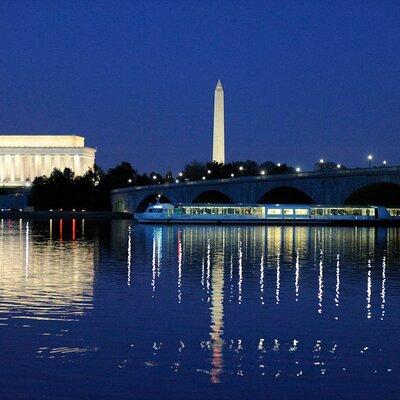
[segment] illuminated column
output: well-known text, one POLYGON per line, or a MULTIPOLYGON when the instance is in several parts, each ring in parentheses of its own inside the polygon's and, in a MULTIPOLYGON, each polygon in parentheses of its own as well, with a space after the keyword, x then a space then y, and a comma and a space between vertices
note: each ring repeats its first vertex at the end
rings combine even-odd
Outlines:
POLYGON ((221 163, 225 163, 225 156, 224 133, 224 94, 222 85, 219 79, 215 90, 214 103, 214 114, 213 137, 213 155, 212 160, 221 163))
POLYGON ((36 154, 35 157, 35 177, 39 176, 41 174, 40 167, 40 162, 41 158, 40 155, 36 154))
POLYGON ((73 161, 74 171, 76 175, 81 175, 80 170, 80 165, 79 160, 80 162, 80 157, 77 155, 75 155, 73 159, 73 161))
POLYGON ((24 170, 25 180, 28 179, 30 180, 30 157, 27 153, 24 157, 24 170))
POLYGON ((41 153, 40 160, 41 158, 40 165, 40 174, 41 176, 46 174, 46 168, 45 170, 46 162, 46 155, 42 154, 41 153))
POLYGON ((75 172, 74 165, 74 156, 72 155, 68 155, 68 166, 71 170, 75 172))
POLYGON ((85 156, 82 156, 81 159, 81 163, 82 167, 81 174, 82 176, 87 170, 87 161, 85 156))
POLYGON ((56 155, 55 158, 55 167, 61 170, 61 155, 56 155))
POLYGON ((0 181, 4 181, 5 177, 5 157, 6 156, 2 155, 0 157, 0 181))
POLYGON ((19 165, 20 181, 23 182, 25 181, 24 162, 25 156, 22 154, 20 155, 19 156, 19 165))
POLYGON ((44 173, 47 177, 48 176, 51 174, 51 157, 50 155, 46 155, 45 158, 45 164, 44 173))
POLYGON ((16 156, 14 155, 12 155, 10 161, 11 161, 10 170, 10 180, 11 182, 15 182, 16 178, 16 156))
POLYGON ((31 155, 27 156, 29 157, 29 170, 30 180, 32 183, 35 177, 35 156, 31 154, 31 155))
POLYGON ((9 181, 11 176, 10 174, 11 160, 11 156, 7 154, 5 156, 5 179, 9 181))

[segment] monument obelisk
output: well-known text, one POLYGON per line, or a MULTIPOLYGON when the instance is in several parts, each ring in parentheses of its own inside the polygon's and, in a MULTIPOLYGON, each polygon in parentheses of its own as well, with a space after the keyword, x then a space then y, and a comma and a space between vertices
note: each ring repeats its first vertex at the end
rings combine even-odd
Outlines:
POLYGON ((219 79, 217 85, 215 89, 214 104, 214 114, 213 137, 213 151, 212 160, 219 163, 225 163, 225 155, 224 132, 224 93, 222 85, 219 79))

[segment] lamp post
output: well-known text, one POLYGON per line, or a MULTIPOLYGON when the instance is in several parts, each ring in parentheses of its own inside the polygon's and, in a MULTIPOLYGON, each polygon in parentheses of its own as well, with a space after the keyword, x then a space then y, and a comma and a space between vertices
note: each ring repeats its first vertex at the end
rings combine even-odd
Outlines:
POLYGON ((368 158, 368 167, 371 168, 371 162, 373 159, 373 155, 371 154, 369 154, 367 158, 368 158))

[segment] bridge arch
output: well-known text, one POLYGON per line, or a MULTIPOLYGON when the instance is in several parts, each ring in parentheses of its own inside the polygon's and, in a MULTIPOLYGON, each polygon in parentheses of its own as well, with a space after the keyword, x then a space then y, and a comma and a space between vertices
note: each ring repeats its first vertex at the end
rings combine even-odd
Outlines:
POLYGON ((191 203, 219 203, 217 204, 226 203, 233 203, 232 199, 227 195, 224 193, 218 190, 207 190, 198 194, 192 199, 191 203))
POLYGON ((278 203, 287 204, 314 204, 315 202, 311 196, 310 196, 302 190, 292 186, 279 186, 265 192, 262 196, 258 198, 257 203, 262 204, 280 204, 278 203))
POLYGON ((362 205, 374 205, 398 207, 400 206, 400 184, 398 184, 387 182, 382 182, 378 183, 374 183, 363 186, 352 192, 347 198, 344 202, 344 204, 355 205, 357 204, 362 205))
POLYGON ((149 205, 152 204, 156 203, 158 199, 162 203, 172 203, 172 201, 166 195, 158 193, 155 193, 148 195, 143 199, 140 201, 137 207, 135 212, 140 212, 138 213, 144 212, 149 205))

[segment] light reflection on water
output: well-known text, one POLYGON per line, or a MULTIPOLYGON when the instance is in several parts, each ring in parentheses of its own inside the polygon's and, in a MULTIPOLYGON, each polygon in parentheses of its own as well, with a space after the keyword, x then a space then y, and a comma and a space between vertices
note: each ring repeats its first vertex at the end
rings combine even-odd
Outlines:
MULTIPOLYGON (((0 220, 0 339, 7 339, 4 367, 10 375, 2 392, 20 396, 25 387, 17 384, 23 374, 30 386, 37 382, 24 373, 26 364, 43 371, 50 382, 58 382, 59 374, 68 379, 71 397, 54 383, 55 390, 66 398, 106 395, 124 398, 134 389, 140 388, 136 398, 195 398, 217 394, 221 398, 263 397, 261 389, 269 381, 271 395, 295 398, 319 384, 328 389, 324 398, 339 398, 356 389, 362 394, 392 398, 399 376, 398 340, 400 280, 399 229, 361 228, 253 226, 138 226, 129 221, 105 223, 86 221, 18 221, 0 220), (106 372, 108 380, 101 379, 106 372)), ((38 387, 41 399, 48 395, 38 387)), ((314 397, 321 397, 317 389, 314 397)))
MULTIPOLYGON (((77 243, 73 240, 66 242, 59 240, 55 242, 51 236, 44 238, 35 236, 30 226, 32 222, 26 221, 0 220, 0 313, 10 318, 39 319, 70 319, 83 314, 93 306, 94 248, 83 243, 77 243)), ((53 228, 50 222, 49 231, 53 228)))

